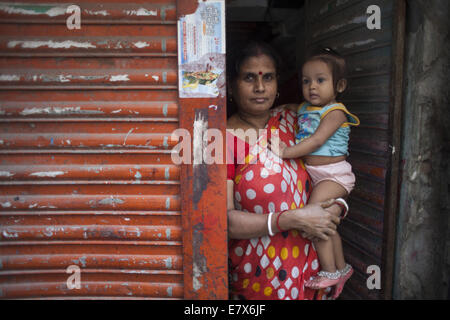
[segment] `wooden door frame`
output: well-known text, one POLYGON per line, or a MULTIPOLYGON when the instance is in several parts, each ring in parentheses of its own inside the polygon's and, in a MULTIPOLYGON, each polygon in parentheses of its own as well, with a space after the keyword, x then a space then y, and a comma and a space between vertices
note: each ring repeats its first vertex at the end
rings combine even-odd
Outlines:
POLYGON ((404 75, 404 66, 406 27, 406 0, 395 0, 393 12, 394 12, 393 30, 391 83, 390 87, 391 93, 390 99, 389 122, 389 134, 390 138, 389 145, 391 149, 391 156, 389 166, 389 170, 386 177, 386 191, 383 238, 382 271, 381 296, 385 299, 392 299, 394 284, 395 252, 397 228, 397 214, 399 207, 399 203, 401 176, 401 164, 403 109, 404 75))

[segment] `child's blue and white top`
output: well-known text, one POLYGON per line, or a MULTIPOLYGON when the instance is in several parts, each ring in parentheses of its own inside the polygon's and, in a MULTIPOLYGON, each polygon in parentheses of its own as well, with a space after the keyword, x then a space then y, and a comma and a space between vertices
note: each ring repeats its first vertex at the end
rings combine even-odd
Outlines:
POLYGON ((318 128, 321 120, 330 112, 334 110, 341 110, 347 115, 347 122, 343 123, 339 129, 318 149, 309 155, 326 156, 335 156, 348 155, 348 145, 350 130, 350 126, 358 126, 360 123, 359 119, 354 115, 350 113, 342 103, 337 103, 322 107, 312 106, 309 102, 305 102, 300 105, 297 111, 298 119, 297 121, 298 129, 296 137, 296 143, 298 143, 312 135, 318 128))

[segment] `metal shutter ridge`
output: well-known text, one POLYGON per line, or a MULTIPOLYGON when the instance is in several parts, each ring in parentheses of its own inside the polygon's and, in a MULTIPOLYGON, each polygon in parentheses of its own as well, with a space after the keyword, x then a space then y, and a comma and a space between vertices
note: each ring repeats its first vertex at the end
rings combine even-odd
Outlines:
POLYGON ((180 204, 180 168, 172 164, 170 150, 178 141, 171 141, 171 134, 178 126, 176 0, 135 0, 85 1, 75 2, 81 9, 81 29, 69 30, 66 25, 68 2, 51 4, 46 1, 0 4, 0 115, 1 119, 0 140, 0 298, 183 298, 183 257, 180 204), (71 275, 65 271, 72 265, 80 267, 81 289, 69 289, 66 282, 71 275))
POLYGON ((397 28, 401 28, 404 15, 404 2, 387 0, 312 1, 308 0, 306 9, 307 23, 307 46, 331 47, 341 53, 347 61, 349 86, 344 94, 343 103, 360 118, 361 125, 352 129, 349 148, 350 156, 348 160, 352 165, 356 178, 356 185, 349 198, 350 213, 339 230, 343 242, 345 258, 355 269, 355 273, 345 287, 342 297, 352 299, 372 299, 389 298, 391 294, 395 213, 398 183, 397 179, 399 147, 400 125, 398 96, 401 95, 401 42, 397 28), (381 7, 381 29, 368 30, 367 23, 369 16, 366 12, 372 4, 381 7), (372 274, 367 272, 369 266, 377 266, 381 269, 382 281, 381 290, 367 287, 367 279, 372 274))

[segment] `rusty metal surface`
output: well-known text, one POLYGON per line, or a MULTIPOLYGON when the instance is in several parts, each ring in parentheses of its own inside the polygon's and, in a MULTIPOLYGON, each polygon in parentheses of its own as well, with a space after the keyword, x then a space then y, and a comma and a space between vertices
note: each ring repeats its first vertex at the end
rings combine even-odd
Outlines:
POLYGON ((361 126, 352 129, 349 151, 350 155, 349 159, 356 175, 356 186, 349 199, 350 213, 347 219, 342 224, 340 231, 343 241, 346 260, 355 267, 356 273, 349 281, 344 290, 343 297, 354 299, 378 299, 387 295, 379 290, 369 290, 365 284, 369 275, 366 271, 368 266, 376 265, 383 269, 381 271, 384 277, 389 267, 383 261, 387 249, 385 241, 386 235, 385 221, 393 212, 388 209, 387 200, 391 182, 389 178, 391 167, 392 141, 392 121, 391 117, 392 103, 391 74, 393 67, 393 49, 394 1, 387 0, 369 1, 327 1, 308 1, 306 6, 307 26, 307 46, 330 46, 345 56, 349 66, 349 87, 343 99, 345 105, 361 119, 361 126), (367 17, 366 10, 371 5, 377 5, 382 9, 381 30, 369 30, 366 25, 367 17))
MULTIPOLYGON (((226 165, 224 160, 223 163, 205 164, 182 164, 181 169, 181 197, 183 237, 184 298, 189 299, 228 299, 228 254, 226 184, 226 165)), ((205 146, 205 135, 197 141, 194 135, 193 128, 196 122, 200 121, 205 125, 205 129, 217 129, 221 131, 222 137, 226 137, 226 97, 220 95, 216 98, 180 98, 180 127, 188 129, 192 140, 192 148, 200 147, 202 151, 205 146)), ((192 13, 198 5, 197 0, 177 0, 178 17, 192 13)), ((223 143, 221 153, 225 156, 225 141, 223 143)))
MULTIPOLYGON (((185 281, 184 294, 186 299, 228 299, 228 250, 226 196, 226 168, 225 164, 182 165, 181 176, 181 200, 183 212, 183 260, 185 281)), ((206 120, 209 128, 216 128, 224 132, 226 127, 226 103, 224 98, 219 99, 180 99, 180 126, 188 128, 200 117, 206 120), (207 107, 212 104, 218 105, 217 111, 207 107)), ((189 129, 191 135, 194 133, 189 129)))
POLYGON ((171 132, 179 126, 178 117, 176 42, 176 5, 174 0, 128 1, 111 0, 107 1, 76 1, 82 10, 81 30, 67 30, 65 8, 73 3, 36 1, 0 3, 0 157, 0 298, 184 298, 182 219, 180 189, 181 168, 171 162, 170 149, 177 143, 171 139, 171 132), (71 264, 81 268, 81 289, 69 289, 66 283, 69 276, 65 271, 71 264))

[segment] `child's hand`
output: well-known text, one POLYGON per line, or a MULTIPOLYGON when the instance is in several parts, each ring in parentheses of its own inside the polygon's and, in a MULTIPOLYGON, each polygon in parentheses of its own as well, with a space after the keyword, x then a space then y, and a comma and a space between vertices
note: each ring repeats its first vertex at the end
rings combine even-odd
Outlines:
POLYGON ((279 139, 274 139, 273 141, 271 140, 268 141, 268 146, 271 151, 279 157, 282 158, 286 157, 285 156, 285 152, 288 147, 284 142, 279 139), (272 142, 276 141, 275 142, 275 143, 272 142))

